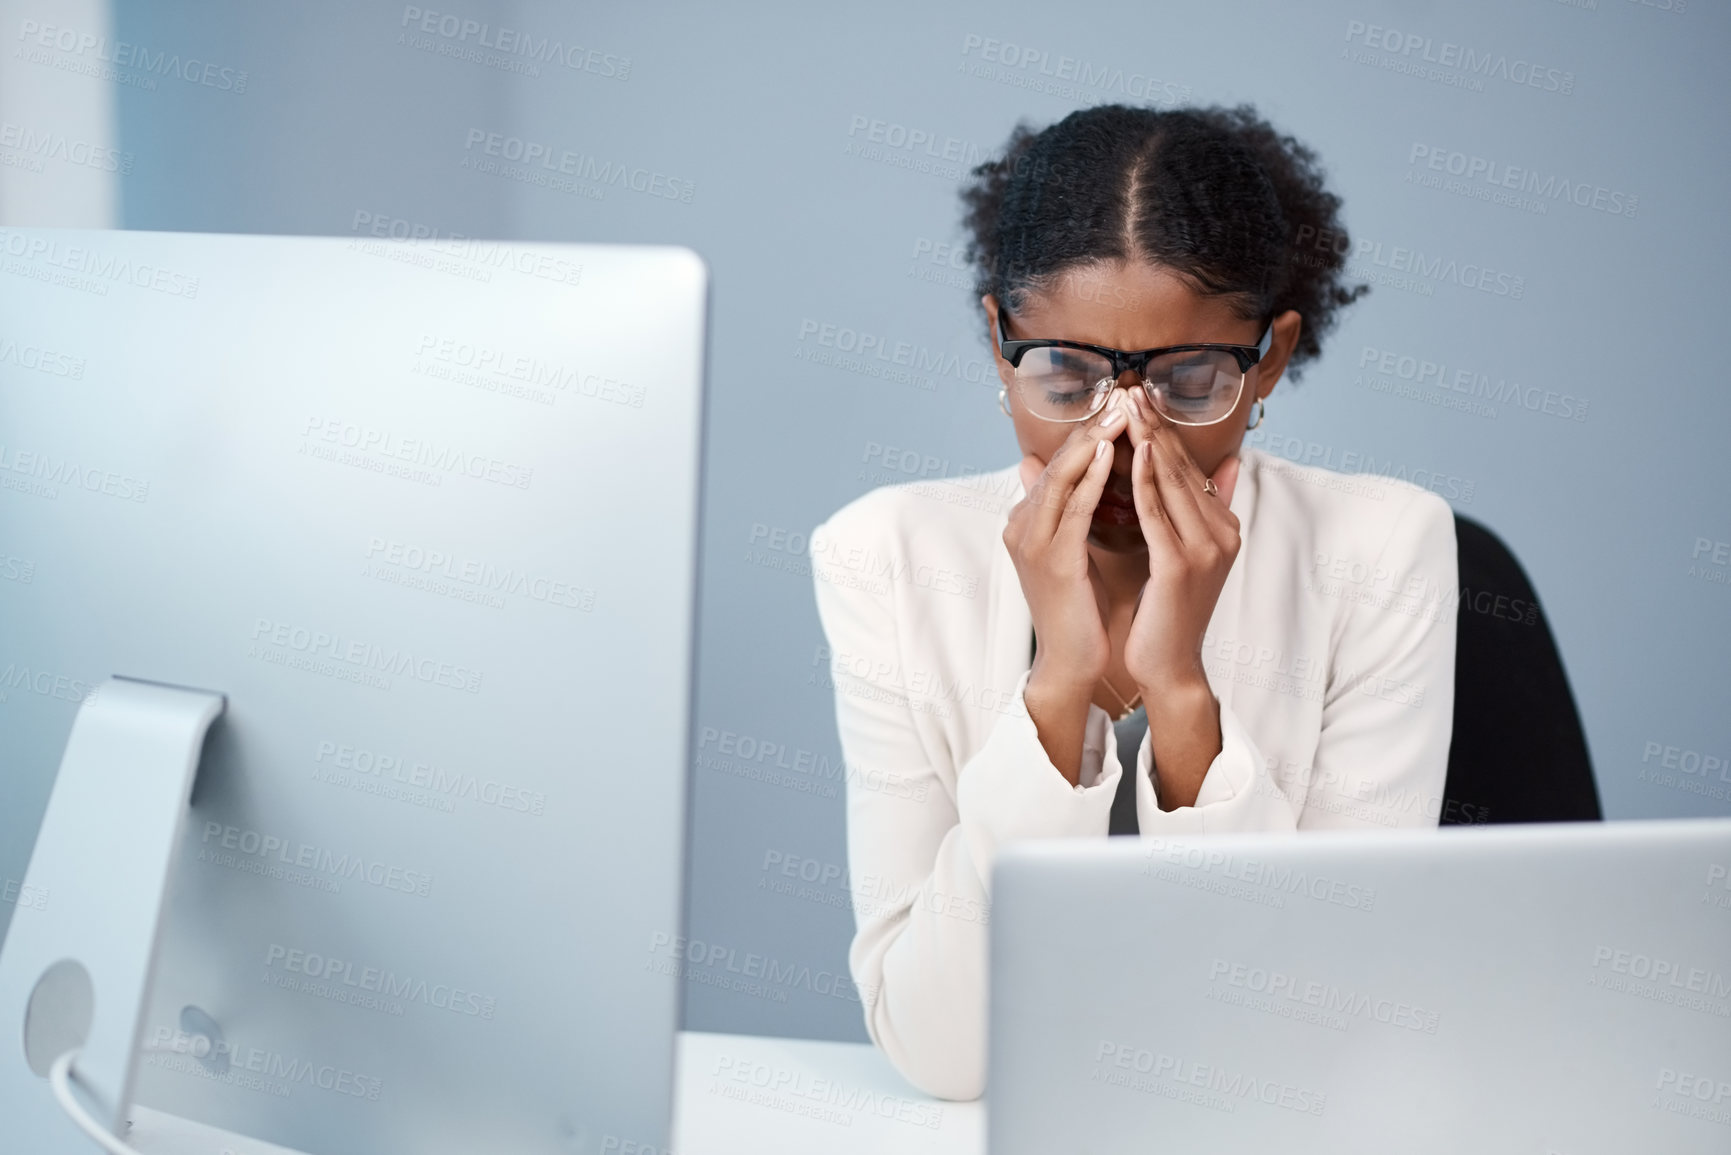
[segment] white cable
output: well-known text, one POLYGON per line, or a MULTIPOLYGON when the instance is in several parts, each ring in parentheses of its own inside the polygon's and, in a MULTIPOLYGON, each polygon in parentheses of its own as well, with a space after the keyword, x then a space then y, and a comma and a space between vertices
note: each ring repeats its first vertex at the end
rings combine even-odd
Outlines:
POLYGON ((79 1053, 75 1048, 64 1053, 54 1063, 48 1076, 54 1096, 61 1107, 79 1129, 111 1155, 142 1155, 138 1151, 115 1137, 91 1117, 72 1092, 71 1081, 74 1076, 72 1066, 79 1053))

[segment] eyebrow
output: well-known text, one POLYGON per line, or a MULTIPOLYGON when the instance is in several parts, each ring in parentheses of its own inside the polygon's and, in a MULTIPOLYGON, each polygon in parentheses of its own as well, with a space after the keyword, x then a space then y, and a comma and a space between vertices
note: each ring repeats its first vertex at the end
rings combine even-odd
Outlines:
POLYGON ((1267 323, 1260 338, 1250 341, 1223 341, 1211 340, 1172 342, 1165 344, 1132 348, 1116 347, 1101 342, 1057 337, 1011 338, 1007 332, 1007 320, 1010 310, 1000 305, 998 312, 1000 339, 1008 341, 1056 341, 1071 345, 1084 345, 1113 350, 1122 354, 1132 354, 1165 349, 1181 349, 1189 346, 1230 345, 1257 349, 1265 357, 1272 340, 1272 317, 1267 323))

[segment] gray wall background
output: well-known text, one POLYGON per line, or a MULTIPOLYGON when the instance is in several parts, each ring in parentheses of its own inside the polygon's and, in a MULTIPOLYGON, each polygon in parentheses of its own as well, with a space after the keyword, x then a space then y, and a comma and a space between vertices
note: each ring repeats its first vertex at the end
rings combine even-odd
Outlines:
MULTIPOLYGON (((803 545, 809 529, 850 498, 884 481, 994 469, 1016 460, 970 278, 940 247, 959 242, 956 172, 997 149, 1019 117, 1043 126, 1084 103, 1249 103, 1318 151, 1345 203, 1360 277, 1375 282, 1302 382, 1273 395, 1259 443, 1290 458, 1363 465, 1427 484, 1511 543, 1540 591, 1583 714, 1609 817, 1731 815, 1731 566, 1727 400, 1721 373, 1731 154, 1725 124, 1731 15, 1700 0, 1470 0, 1460 3, 971 3, 566 5, 445 0, 416 5, 322 1, 285 4, 117 3, 115 37, 218 65, 210 83, 85 77, 110 95, 130 171, 119 178, 120 228, 356 236, 374 229, 526 240, 683 243, 705 255, 713 274, 709 419, 689 934, 710 944, 843 976, 851 931, 840 780, 805 771, 754 779, 777 761, 808 768, 841 760, 803 545), (487 132, 691 182, 689 204, 618 186, 550 188, 481 168, 487 132), (1503 401, 1472 412, 1436 403, 1459 394, 1374 388, 1367 348, 1521 384, 1537 411, 1503 401), (529 74, 452 54, 478 37, 421 32, 415 10, 521 30, 594 52, 529 74), (819 362, 825 325, 910 345, 931 369, 910 385, 819 362), (1472 157, 1588 191, 1498 204, 1472 157), (816 880, 791 894, 776 888, 788 864, 816 880), (1426 64, 1470 51, 1486 72, 1426 64), (754 755, 723 755, 723 734, 746 737, 754 755)), ((749 992, 693 982, 685 1022, 691 1029, 865 1040, 857 992, 805 985, 749 992)), ((36 813, 7 819, 0 874, 21 879, 36 813)), ((0 68, 65 72, 76 52, 26 59, 13 21, 0 68)), ((55 5, 7 3, 9 14, 53 24, 55 5)))

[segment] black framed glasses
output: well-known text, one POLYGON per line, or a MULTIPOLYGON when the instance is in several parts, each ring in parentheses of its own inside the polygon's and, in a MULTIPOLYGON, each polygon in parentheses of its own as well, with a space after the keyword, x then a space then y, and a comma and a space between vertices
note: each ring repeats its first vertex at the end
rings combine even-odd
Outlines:
POLYGON ((1259 344, 1196 343, 1132 351, 1055 339, 1010 340, 1007 331, 1007 311, 999 307, 1000 353, 1014 368, 1018 399, 1035 418, 1057 422, 1080 422, 1099 412, 1123 372, 1134 371, 1141 379, 1151 403, 1169 422, 1200 427, 1226 419, 1238 406, 1248 370, 1264 357, 1272 341, 1272 318, 1259 344))

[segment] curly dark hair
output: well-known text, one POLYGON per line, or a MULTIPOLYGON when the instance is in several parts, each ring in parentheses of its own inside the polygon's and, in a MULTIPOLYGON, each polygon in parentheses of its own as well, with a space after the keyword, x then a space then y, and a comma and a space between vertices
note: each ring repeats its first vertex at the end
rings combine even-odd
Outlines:
POLYGON ((1342 274, 1350 244, 1339 220, 1340 198, 1327 190, 1314 151, 1260 119, 1252 106, 1161 109, 1112 104, 1079 110, 1037 133, 1024 121, 1014 128, 1002 156, 976 166, 961 193, 970 238, 963 253, 976 269, 975 295, 990 293, 1012 313, 1073 268, 1114 260, 1144 259, 1176 273, 1201 292, 1224 298, 1237 316, 1262 322, 1287 309, 1299 311, 1304 323, 1287 371, 1296 379, 1302 365, 1321 354, 1321 340, 1336 324, 1338 310, 1369 291, 1368 284, 1346 285, 1342 274))

